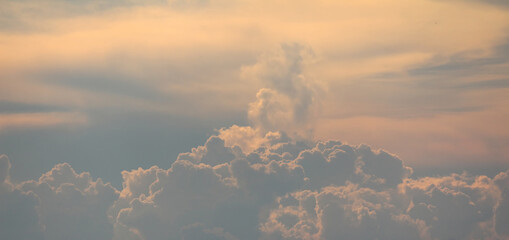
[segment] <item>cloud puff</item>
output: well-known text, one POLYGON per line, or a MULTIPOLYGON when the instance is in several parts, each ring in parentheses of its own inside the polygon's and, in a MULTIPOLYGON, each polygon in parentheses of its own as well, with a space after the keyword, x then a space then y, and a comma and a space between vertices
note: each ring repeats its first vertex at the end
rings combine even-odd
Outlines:
POLYGON ((262 55, 256 64, 243 69, 245 75, 249 75, 268 85, 268 88, 261 88, 256 95, 256 101, 250 104, 248 114, 249 119, 256 128, 260 128, 263 132, 283 130, 293 135, 297 134, 309 134, 307 127, 313 113, 312 105, 316 104, 318 87, 304 75, 304 61, 312 55, 312 51, 310 49, 298 44, 282 44, 280 48, 273 52, 262 55))
MULTIPOLYGON (((140 196, 130 201, 127 207, 120 210, 117 220, 120 224, 138 233, 144 239, 168 239, 168 236, 173 236, 177 239, 176 233, 182 231, 182 227, 199 222, 210 225, 216 210, 216 206, 227 201, 232 194, 232 185, 224 184, 220 176, 216 174, 211 166, 203 164, 194 164, 188 161, 182 160, 174 163, 170 169, 157 171, 156 176, 156 180, 150 185, 148 195, 141 194, 140 196)), ((133 171, 129 174, 139 174, 137 171, 133 171)))
POLYGON ((180 155, 168 170, 154 166, 148 169, 141 168, 122 172, 123 181, 122 190, 118 191, 110 185, 91 178, 89 173, 76 173, 68 163, 59 164, 36 180, 13 184, 8 180, 10 164, 6 156, 0 157, 0 178, 2 182, 0 207, 3 233, 13 238, 36 239, 154 239, 337 239, 341 237, 352 239, 504 239, 509 235, 505 227, 508 223, 508 172, 502 172, 493 178, 463 174, 438 177, 411 178, 412 169, 396 156, 383 150, 375 150, 365 145, 351 145, 336 141, 316 142, 295 140, 280 132, 268 132, 251 152, 240 147, 245 141, 236 142, 242 136, 256 131, 252 128, 235 126, 228 129, 220 129, 218 136, 211 136, 205 144, 180 155))
POLYGON ((347 185, 336 187, 326 187, 317 192, 307 190, 296 192, 278 199, 278 206, 271 213, 267 220, 262 226, 261 230, 267 234, 267 239, 279 238, 284 239, 336 239, 340 238, 351 239, 423 239, 428 238, 426 225, 422 221, 411 218, 395 206, 392 202, 390 192, 377 192, 368 188, 360 188, 354 184, 348 183, 347 185))
POLYGON ((491 229, 494 208, 501 200, 498 193, 498 190, 492 180, 485 176, 473 177, 455 174, 446 177, 436 178, 406 179, 400 188, 404 197, 411 201, 407 211, 410 216, 424 220, 430 228, 430 233, 433 238, 442 239, 483 239, 493 237, 493 233, 491 229))
POLYGON ((6 156, 0 156, 1 175, 3 182, 0 191, 0 212, 2 235, 8 239, 111 239, 113 235, 113 223, 106 212, 118 198, 118 191, 109 184, 104 184, 101 179, 93 180, 88 173, 77 174, 68 164, 58 164, 50 171, 42 175, 38 181, 28 181, 18 184, 11 184, 7 179, 10 163, 6 156))
POLYGON ((107 213, 108 210, 119 195, 117 190, 112 187, 109 183, 105 184, 101 179, 93 180, 88 173, 77 174, 69 164, 64 163, 57 165, 51 170, 40 177, 38 181, 27 181, 17 186, 25 192, 33 192, 38 198, 40 202, 37 207, 44 232, 45 239, 111 239, 113 235, 113 225, 107 213))
POLYGON ((223 139, 214 136, 208 139, 204 146, 200 146, 192 149, 192 152, 188 153, 182 153, 178 156, 177 160, 187 160, 196 163, 203 163, 214 166, 222 163, 229 162, 235 158, 234 150, 226 147, 223 139))
MULTIPOLYGON (((252 164, 243 156, 235 157, 233 153, 235 147, 224 147, 224 141, 216 137, 211 137, 204 146, 196 148, 190 153, 180 155, 178 160, 167 170, 154 167, 148 170, 139 169, 123 173, 125 184, 120 198, 115 208, 119 209, 117 219, 119 227, 119 232, 128 231, 135 233, 142 239, 167 239, 167 236, 172 236, 176 239, 185 238, 189 232, 190 225, 198 224, 206 229, 223 229, 225 236, 233 235, 242 239, 253 239, 258 233, 258 217, 261 207, 273 201, 273 197, 293 191, 304 184, 303 168, 291 162, 268 160, 252 164), (142 191, 136 183, 131 180, 142 183, 146 189, 142 191), (146 179, 151 179, 153 183, 147 184, 146 179)), ((124 235, 128 233, 118 233, 124 235)))

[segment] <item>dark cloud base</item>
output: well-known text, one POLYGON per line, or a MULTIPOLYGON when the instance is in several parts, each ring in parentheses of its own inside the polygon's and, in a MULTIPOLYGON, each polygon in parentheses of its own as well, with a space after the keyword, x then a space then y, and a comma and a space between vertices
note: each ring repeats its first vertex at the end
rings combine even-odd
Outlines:
MULTIPOLYGON (((501 172, 494 177, 453 174, 447 176, 410 178, 413 170, 394 155, 382 150, 375 150, 366 145, 354 146, 337 141, 317 142, 299 142, 277 132, 271 132, 261 138, 259 147, 247 153, 227 139, 211 136, 205 144, 179 156, 169 169, 154 167, 122 172, 122 188, 118 189, 100 179, 93 179, 88 172, 78 173, 67 163, 59 164, 36 180, 14 183, 10 181, 9 172, 11 165, 6 155, 0 156, 0 231, 3 239, 236 239, 508 239, 509 211, 509 171, 501 172)), ((231 128, 239 132, 242 127, 231 128)))

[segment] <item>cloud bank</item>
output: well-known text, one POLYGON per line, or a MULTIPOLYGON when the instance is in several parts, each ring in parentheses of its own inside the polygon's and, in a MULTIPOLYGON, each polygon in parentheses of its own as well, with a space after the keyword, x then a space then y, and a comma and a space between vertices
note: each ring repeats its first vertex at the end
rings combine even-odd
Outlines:
MULTIPOLYGON (((122 172, 123 186, 118 190, 99 179, 93 179, 89 173, 76 173, 69 164, 59 164, 35 181, 12 183, 9 179, 10 161, 5 155, 0 157, 0 213, 2 235, 8 239, 240 239, 500 239, 509 238, 509 233, 506 227, 509 223, 509 171, 499 173, 495 178, 454 174, 441 177, 411 178, 412 169, 396 156, 383 150, 376 150, 364 145, 354 146, 337 141, 307 142, 292 139, 285 135, 270 132, 263 143, 256 149, 246 152, 229 139, 213 136, 203 145, 179 156, 168 170, 154 166, 148 169, 141 168, 122 172)), ((250 127, 234 126, 227 131, 255 131, 250 127)))

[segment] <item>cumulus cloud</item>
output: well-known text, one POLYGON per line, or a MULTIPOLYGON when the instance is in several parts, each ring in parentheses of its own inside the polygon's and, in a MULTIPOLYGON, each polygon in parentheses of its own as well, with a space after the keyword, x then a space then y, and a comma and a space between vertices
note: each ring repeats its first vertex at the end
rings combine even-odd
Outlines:
POLYGON ((287 239, 337 239, 341 237, 347 239, 428 239, 426 226, 422 221, 413 219, 407 215, 391 203, 391 192, 377 192, 368 188, 360 188, 356 185, 350 183, 339 187, 326 187, 319 191, 315 192, 307 190, 296 192, 278 199, 278 207, 271 212, 270 216, 260 229, 266 233, 268 239, 276 238, 287 239))
POLYGON ((242 150, 232 136, 241 136, 253 130, 236 126, 229 129, 222 129, 218 135, 210 137, 203 146, 199 146, 186 153, 182 153, 168 170, 155 166, 148 169, 141 168, 122 172, 123 184, 121 192, 99 179, 92 179, 89 173, 76 173, 69 164, 59 164, 36 180, 16 184, 9 182, 10 161, 4 156, 0 157, 0 178, 2 182, 0 207, 3 233, 12 238, 38 239, 159 239, 336 239, 343 237, 350 239, 503 239, 509 237, 505 227, 508 223, 508 172, 502 172, 493 178, 460 174, 441 177, 411 178, 412 169, 396 156, 383 150, 375 150, 365 145, 351 145, 338 141, 316 142, 297 140, 276 132, 267 133, 262 144, 251 151, 242 150), (227 141, 222 136, 230 136, 227 141), (221 135, 221 131, 229 133, 221 135))
POLYGON ((400 186, 404 197, 411 201, 407 211, 410 216, 424 220, 430 228, 431 237, 438 239, 486 239, 493 238, 493 233, 491 228, 494 208, 497 204, 501 200, 497 193, 498 191, 492 180, 484 176, 474 177, 454 174, 446 177, 436 178, 406 179, 404 183, 400 186))
POLYGON ((108 183, 104 184, 101 179, 93 180, 88 173, 77 174, 68 164, 58 164, 50 171, 42 175, 38 181, 28 181, 18 184, 10 183, 7 179, 10 166, 9 160, 4 156, 0 156, 1 176, 3 180, 0 192, 0 213, 2 236, 9 239, 113 239, 113 223, 108 215, 107 211, 118 197, 118 191, 108 183))
MULTIPOLYGON (((134 178, 144 186, 145 190, 135 190, 131 193, 122 194, 126 199, 116 221, 123 226, 122 230, 134 233, 141 239, 164 239, 167 235, 174 239, 186 239, 192 236, 207 236, 214 239, 336 239, 341 236, 356 239, 493 239, 501 238, 502 231, 495 231, 497 211, 501 211, 498 224, 504 224, 504 190, 496 183, 505 180, 503 173, 493 179, 483 176, 454 175, 442 177, 409 179, 412 170, 394 155, 381 150, 374 150, 365 145, 355 146, 336 141, 312 143, 295 141, 288 137, 266 142, 251 152, 240 151, 233 142, 229 146, 217 136, 213 136, 204 145, 182 154, 169 170, 154 167, 147 170, 139 169, 124 173, 124 192, 134 178)), ((246 129, 235 127, 244 133, 246 129)))
MULTIPOLYGON (((131 200, 126 208, 121 209, 118 215, 117 221, 124 226, 138 233, 144 239, 168 239, 168 236, 174 236, 174 240, 181 238, 176 233, 181 232, 183 227, 191 224, 200 223, 208 225, 213 224, 216 207, 220 204, 225 203, 230 197, 232 193, 232 185, 224 184, 220 176, 215 173, 213 168, 209 165, 201 164, 194 164, 188 161, 184 160, 175 162, 169 170, 159 170, 156 174, 156 179, 150 186, 148 195, 143 194, 138 197, 131 200)), ((134 170, 131 174, 137 174, 134 170)))
POLYGON ((280 48, 275 51, 262 55, 256 64, 243 69, 245 75, 252 77, 268 85, 268 87, 260 89, 256 95, 256 101, 250 104, 248 114, 249 119, 256 128, 260 128, 263 132, 272 131, 284 131, 293 135, 309 135, 311 130, 308 125, 314 110, 312 106, 316 104, 318 87, 316 85, 315 81, 310 81, 309 77, 304 74, 304 63, 309 60, 313 54, 311 50, 299 44, 282 44, 280 48))
POLYGON ((227 148, 224 145, 224 140, 218 137, 212 137, 207 140, 204 146, 200 146, 192 149, 192 152, 188 153, 183 153, 179 154, 177 160, 187 160, 196 163, 204 163, 212 166, 231 161, 235 158, 233 149, 227 148))
POLYGON ((82 173, 78 174, 73 170, 69 164, 64 163, 57 165, 51 170, 40 177, 38 181, 29 181, 21 183, 16 187, 25 192, 33 192, 38 198, 40 203, 37 208, 46 239, 111 239, 113 235, 113 225, 107 213, 108 209, 118 197, 118 191, 109 184, 103 183, 101 179, 93 180, 88 173, 82 173))

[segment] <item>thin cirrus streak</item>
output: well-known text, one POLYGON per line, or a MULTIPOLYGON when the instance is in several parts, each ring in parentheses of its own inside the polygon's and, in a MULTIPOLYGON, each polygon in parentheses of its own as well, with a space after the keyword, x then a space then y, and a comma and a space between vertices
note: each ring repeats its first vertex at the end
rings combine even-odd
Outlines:
POLYGON ((34 127, 32 128, 52 126, 73 125, 83 125, 87 124, 87 118, 85 115, 78 112, 49 112, 45 113, 18 113, 0 114, 0 130, 4 128, 27 128, 34 127))

